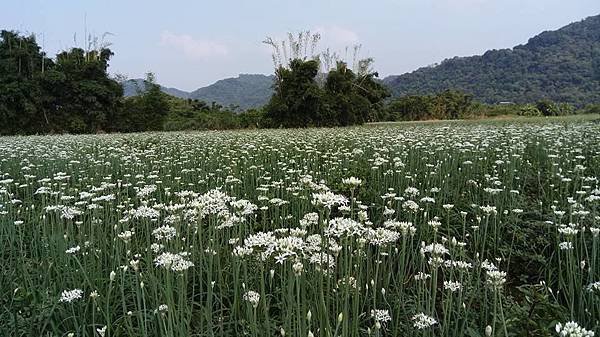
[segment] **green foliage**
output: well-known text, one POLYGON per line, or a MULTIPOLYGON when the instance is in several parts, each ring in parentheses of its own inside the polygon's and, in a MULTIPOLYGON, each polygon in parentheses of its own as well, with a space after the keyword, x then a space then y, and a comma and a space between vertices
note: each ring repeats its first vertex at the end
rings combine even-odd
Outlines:
POLYGON ((275 92, 272 97, 266 108, 266 116, 270 119, 274 126, 299 127, 314 125, 318 125, 319 119, 324 110, 323 91, 316 83, 315 78, 319 70, 319 63, 314 60, 304 61, 299 59, 295 59, 290 62, 289 68, 281 67, 276 70, 276 75, 275 92))
POLYGON ((554 31, 544 32, 530 39, 527 44, 514 47, 513 49, 491 50, 480 56, 466 57, 457 57, 445 60, 439 65, 419 69, 411 73, 387 78, 385 81, 390 87, 395 96, 433 94, 449 89, 461 90, 473 94, 475 99, 490 104, 506 101, 518 103, 529 103, 544 99, 548 99, 557 102, 568 102, 579 107, 587 104, 600 102, 600 96, 600 16, 594 16, 554 31))
POLYGON ((163 123, 163 130, 169 131, 184 130, 219 130, 245 128, 258 128, 264 125, 264 117, 262 111, 252 109, 241 113, 237 113, 214 102, 210 104, 200 100, 190 99, 182 99, 171 96, 167 96, 167 102, 169 107, 169 111, 163 123))
POLYGON ((575 110, 573 106, 569 104, 565 103, 560 103, 558 104, 548 100, 541 100, 536 103, 536 108, 542 115, 547 116, 561 116, 574 114, 575 110))
POLYGON ((359 124, 375 119, 382 106, 384 99, 389 95, 384 86, 375 80, 377 73, 368 73, 357 75, 342 62, 338 62, 337 67, 327 74, 323 88, 316 81, 320 66, 318 61, 295 59, 290 61, 289 68, 281 66, 276 70, 276 77, 275 92, 265 109, 267 118, 271 126, 297 127, 316 126, 343 126, 359 124))
POLYGON ((587 105, 582 111, 583 113, 590 114, 600 114, 600 104, 589 104, 591 105, 587 105))
POLYGON ((325 88, 327 97, 329 102, 328 106, 333 116, 332 123, 338 122, 332 125, 349 125, 362 124, 366 122, 376 120, 383 106, 384 99, 389 96, 388 90, 382 84, 375 80, 378 74, 374 73, 357 74, 347 68, 345 63, 338 62, 336 69, 330 71, 325 82, 325 88))
POLYGON ((489 104, 473 101, 472 96, 458 91, 448 90, 436 95, 410 95, 397 98, 389 102, 379 120, 385 121, 404 120, 418 120, 472 118, 511 116, 536 117, 541 116, 565 116, 582 113, 600 113, 600 108, 595 105, 590 105, 584 109, 576 109, 573 105, 566 103, 556 103, 549 100, 541 100, 534 104, 520 104, 507 102, 498 104, 489 104))
POLYGON ((521 332, 520 336, 542 336, 546 337, 555 336, 554 327, 558 322, 569 320, 566 314, 564 308, 553 300, 552 295, 544 285, 537 284, 517 286, 518 296, 523 299, 518 303, 511 303, 507 314, 512 330, 521 332))
POLYGON ((76 48, 58 54, 55 61, 48 59, 42 51, 33 36, 20 36, 17 32, 1 31, 0 38, 0 134, 21 134, 63 132, 78 133, 108 130, 112 128, 111 122, 119 108, 122 91, 120 84, 108 77, 107 68, 112 52, 106 48, 86 51, 76 48))
POLYGON ((594 48, 596 49, 592 49, 592 66, 594 78, 596 81, 600 81, 600 48, 594 48))
POLYGON ((527 117, 541 116, 542 114, 537 107, 531 104, 525 104, 520 108, 519 113, 520 116, 529 116, 527 117))
POLYGON ((160 87, 156 84, 152 73, 148 73, 145 81, 147 90, 138 96, 130 97, 124 100, 124 105, 123 109, 119 111, 118 121, 115 125, 115 131, 127 132, 142 131, 158 131, 163 129, 163 124, 170 110, 168 99, 168 95, 161 92, 160 87))
POLYGON ((420 96, 416 95, 406 96, 394 99, 386 108, 385 120, 417 120, 440 119, 455 119, 466 116, 470 113, 472 106, 472 96, 458 91, 448 90, 436 95, 426 95, 420 96))
POLYGON ((106 48, 99 51, 85 51, 78 48, 58 54, 53 78, 44 84, 47 90, 43 92, 55 101, 43 108, 47 113, 50 130, 55 132, 88 133, 108 130, 112 128, 110 122, 118 109, 122 93, 122 89, 119 83, 108 77, 107 69, 109 60, 113 53, 106 48), (54 81, 58 76, 59 82, 54 81))
POLYGON ((33 36, 21 36, 14 32, 2 30, 0 34, 0 134, 33 133, 43 128, 42 116, 43 112, 40 108, 40 100, 44 100, 40 92, 40 75, 48 68, 52 67, 54 63, 42 53, 33 36))

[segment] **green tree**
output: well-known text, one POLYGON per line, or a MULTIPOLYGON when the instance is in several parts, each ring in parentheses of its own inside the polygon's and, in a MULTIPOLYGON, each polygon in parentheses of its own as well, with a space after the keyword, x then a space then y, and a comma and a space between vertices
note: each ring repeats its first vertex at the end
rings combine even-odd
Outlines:
POLYGON ((42 118, 43 114, 39 106, 40 90, 38 84, 39 76, 53 66, 53 62, 42 52, 33 35, 27 36, 22 36, 15 32, 3 30, 0 33, 0 134, 32 133, 45 132, 45 125, 42 118))
POLYGON ((111 128, 109 122, 117 111, 122 97, 122 89, 119 83, 109 77, 107 71, 108 65, 112 52, 106 48, 87 50, 76 48, 59 53, 54 61, 47 58, 37 43, 34 36, 22 36, 15 32, 4 31, 0 33, 0 134, 23 134, 57 132, 95 132, 111 128))
POLYGON ((387 120, 423 120, 431 118, 431 111, 433 100, 432 96, 426 95, 421 96, 417 95, 410 95, 397 98, 390 102, 386 109, 387 113, 387 120))
POLYGON ((536 108, 545 116, 555 116, 560 115, 560 111, 557 105, 553 102, 549 100, 545 99, 537 102, 536 103, 536 108))
POLYGON ((276 70, 276 77, 274 94, 265 108, 266 116, 272 125, 276 127, 282 126, 287 127, 303 127, 317 124, 324 109, 323 98, 323 91, 314 81, 319 69, 319 63, 315 60, 310 60, 306 61, 299 59, 295 59, 290 62, 289 69, 281 66, 276 70))
POLYGON ((530 116, 528 117, 535 116, 541 116, 542 114, 535 105, 530 104, 526 104, 521 107, 518 114, 522 116, 530 116))
POLYGON ((592 48, 592 63, 593 77, 596 81, 600 81, 600 48, 592 48))
POLYGON ((436 95, 412 95, 400 97, 391 101, 386 109, 387 119, 392 120, 416 120, 439 119, 456 119, 464 116, 468 116, 473 108, 473 101, 471 95, 459 91, 451 90, 447 90, 436 95))
POLYGON ((163 130, 163 125, 170 111, 170 106, 168 100, 168 95, 162 92, 159 85, 156 84, 154 73, 147 73, 146 78, 144 82, 145 88, 141 94, 136 96, 130 97, 126 99, 117 119, 118 123, 116 127, 116 131, 126 132, 149 131, 154 131, 163 130))
POLYGON ((455 90, 447 90, 436 96, 436 101, 439 105, 443 106, 442 118, 447 119, 458 119, 459 117, 467 114, 472 104, 472 95, 468 94, 455 90))
POLYGON ((42 85, 47 93, 47 97, 55 99, 50 104, 44 107, 53 130, 60 132, 66 131, 75 133, 94 132, 113 129, 113 125, 109 122, 115 118, 115 113, 118 109, 123 93, 121 85, 116 81, 110 78, 107 71, 109 61, 113 53, 108 49, 85 51, 79 47, 57 54, 55 71, 42 78, 42 85))
POLYGON ((376 118, 377 112, 382 106, 383 99, 390 95, 384 87, 373 79, 378 75, 375 73, 365 73, 362 75, 357 75, 343 62, 338 62, 336 68, 330 71, 327 76, 324 87, 328 111, 327 115, 321 115, 320 125, 339 125, 344 126, 348 125, 361 124, 376 118))

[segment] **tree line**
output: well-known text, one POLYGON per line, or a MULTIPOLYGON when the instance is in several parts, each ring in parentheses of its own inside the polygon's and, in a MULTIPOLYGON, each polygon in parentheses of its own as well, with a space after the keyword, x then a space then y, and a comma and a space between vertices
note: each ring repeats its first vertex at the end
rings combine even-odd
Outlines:
POLYGON ((545 99, 532 103, 524 103, 504 102, 496 104, 486 104, 473 99, 473 95, 457 90, 446 90, 440 93, 431 95, 408 95, 396 98, 390 101, 381 112, 378 119, 382 121, 404 121, 427 120, 458 119, 515 115, 529 117, 548 116, 564 116, 576 114, 596 114, 600 112, 600 104, 591 104, 581 108, 577 108, 573 105, 568 103, 558 103, 545 99))
POLYGON ((389 91, 371 68, 373 59, 355 60, 351 66, 328 52, 319 56, 303 54, 299 51, 309 49, 304 43, 314 44, 318 38, 307 33, 289 41, 290 51, 281 51, 273 40, 269 41, 280 55, 274 56, 275 68, 274 94, 264 108, 248 110, 240 113, 215 103, 173 97, 162 92, 151 73, 146 77, 144 89, 136 96, 124 98, 121 81, 108 75, 109 62, 114 53, 104 44, 90 44, 88 48, 73 48, 59 53, 53 58, 48 57, 37 43, 34 36, 27 36, 11 31, 1 30, 0 35, 0 135, 25 134, 121 132, 253 128, 276 127, 343 126, 379 121, 469 118, 473 116, 512 114, 527 116, 567 115, 580 112, 599 113, 599 105, 577 110, 568 104, 559 104, 545 100, 530 104, 489 105, 474 101, 472 95, 454 90, 446 90, 434 95, 410 95, 391 99, 389 91))
POLYGON ((163 121, 169 110, 164 98, 155 85, 145 94, 130 100, 124 100, 121 83, 110 77, 107 71, 113 52, 103 44, 99 45, 95 44, 89 48, 74 48, 58 53, 54 58, 50 58, 41 49, 33 35, 24 36, 12 31, 1 30, 0 35, 0 134, 86 133, 161 130, 163 121))

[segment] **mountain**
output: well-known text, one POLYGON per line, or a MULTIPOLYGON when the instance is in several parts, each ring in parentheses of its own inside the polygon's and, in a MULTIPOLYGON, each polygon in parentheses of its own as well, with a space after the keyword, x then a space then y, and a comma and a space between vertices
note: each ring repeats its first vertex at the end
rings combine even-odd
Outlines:
POLYGON ((443 91, 447 89, 459 89, 473 94, 475 99, 488 103, 495 103, 505 101, 520 103, 534 102, 541 99, 572 103, 579 106, 590 103, 600 103, 600 14, 568 25, 555 31, 545 31, 530 39, 526 44, 516 46, 511 49, 491 50, 479 56, 457 57, 445 60, 436 66, 420 68, 415 71, 401 75, 388 77, 383 80, 395 96, 414 94, 429 94, 443 91))
POLYGON ((236 78, 229 78, 218 81, 211 85, 196 90, 190 93, 190 98, 202 100, 208 102, 216 102, 224 106, 235 105, 243 110, 260 107, 266 104, 272 95, 273 89, 274 75, 269 76, 260 74, 241 74, 236 78))
MULTIPOLYGON (((127 97, 136 96, 140 92, 144 92, 146 89, 146 81, 142 79, 131 79, 125 81, 121 83, 123 87, 124 92, 124 96, 127 97)), ((170 95, 181 98, 189 98, 190 93, 179 89, 160 86, 162 91, 170 95)))
MULTIPOLYGON (((544 99, 570 103, 580 106, 590 103, 600 103, 600 14, 568 25, 555 31, 545 31, 530 39, 526 44, 516 46, 510 49, 490 50, 482 55, 447 59, 437 65, 418 69, 409 73, 387 77, 382 80, 390 89, 394 96, 437 93, 449 89, 458 89, 472 94, 476 100, 488 103, 508 102, 529 103, 544 99)), ((215 102, 225 106, 236 105, 241 110, 260 107, 267 103, 272 93, 274 75, 248 74, 241 74, 237 77, 220 80, 208 86, 189 92, 160 86, 163 91, 176 97, 198 99, 210 103, 215 102)), ((143 80, 136 79, 123 82, 125 97, 137 94, 136 86, 142 88, 143 80)))
MULTIPOLYGON (((260 74, 241 74, 237 77, 220 80, 208 86, 200 88, 194 91, 190 92, 183 91, 175 88, 168 88, 161 85, 161 90, 170 95, 181 98, 188 98, 202 100, 208 103, 215 102, 227 107, 231 105, 238 106, 238 109, 243 110, 260 107, 266 104, 272 94, 272 87, 274 79, 273 75, 268 76, 260 74)), ((137 95, 139 91, 145 91, 145 81, 141 79, 133 79, 122 82, 125 97, 137 95)))

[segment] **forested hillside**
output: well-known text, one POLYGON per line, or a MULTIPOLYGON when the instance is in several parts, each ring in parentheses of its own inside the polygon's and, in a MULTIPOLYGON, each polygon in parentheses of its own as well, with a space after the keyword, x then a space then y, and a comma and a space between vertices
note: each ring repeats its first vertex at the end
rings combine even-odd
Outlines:
POLYGON ((543 99, 549 99, 553 101, 570 103, 580 106, 587 104, 600 102, 600 14, 569 25, 555 31, 546 31, 530 39, 526 44, 517 46, 511 49, 491 50, 480 56, 464 57, 456 57, 445 60, 436 66, 421 68, 413 72, 398 76, 387 77, 384 81, 392 91, 394 96, 438 93, 448 89, 461 90, 472 94, 476 100, 488 103, 495 103, 506 101, 521 103, 533 102, 543 99))
POLYGON ((209 86, 198 89, 190 93, 190 98, 201 100, 208 102, 215 102, 224 106, 236 106, 240 109, 245 110, 249 108, 257 108, 266 104, 273 93, 273 88, 274 76, 269 76, 258 74, 241 74, 236 78, 229 78, 221 80, 209 86))

